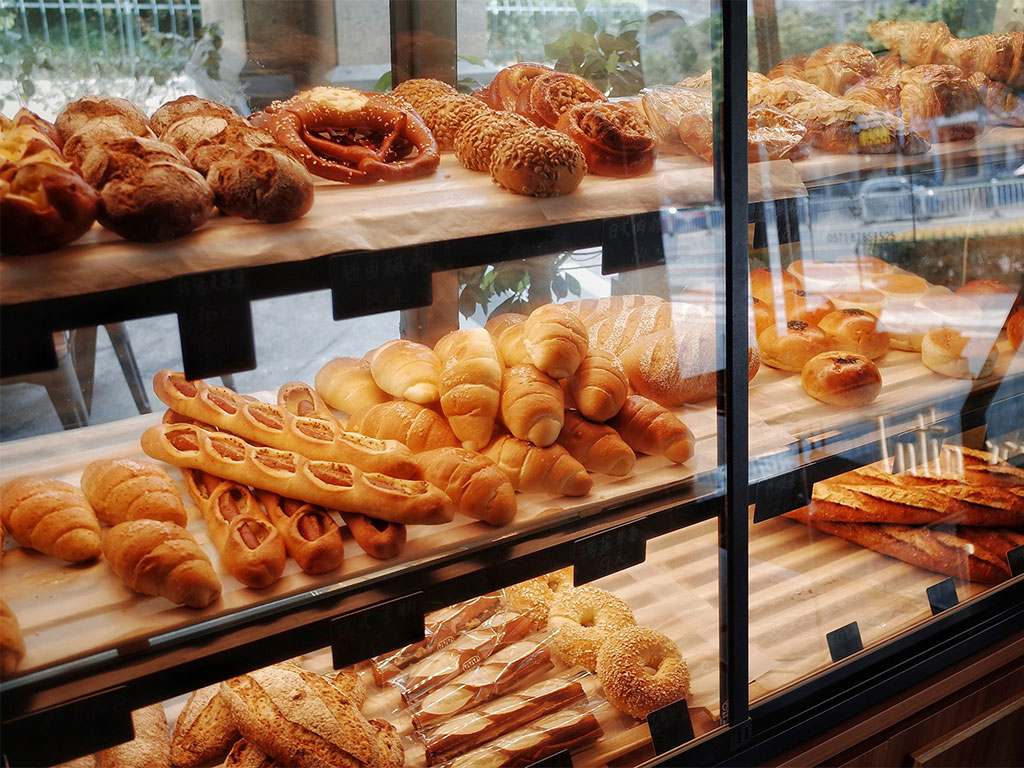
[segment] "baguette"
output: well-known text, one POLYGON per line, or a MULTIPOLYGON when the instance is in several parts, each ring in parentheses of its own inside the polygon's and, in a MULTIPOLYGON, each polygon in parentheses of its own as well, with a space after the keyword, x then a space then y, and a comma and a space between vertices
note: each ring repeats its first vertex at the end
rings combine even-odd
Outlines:
POLYGON ((448 447, 436 449, 418 454, 424 479, 443 490, 452 500, 459 512, 492 525, 503 525, 513 521, 517 508, 514 489, 507 475, 488 457, 465 449, 448 447))
POLYGON ((603 731, 596 717, 591 713, 569 708, 550 714, 524 727, 509 733, 455 759, 448 764, 448 768, 508 768, 528 765, 565 750, 569 750, 600 737, 603 731))
POLYGON ((490 616, 477 627, 464 633, 442 649, 437 651, 393 678, 389 683, 400 691, 404 702, 410 705, 466 671, 476 666, 499 651, 524 639, 532 630, 532 623, 528 617, 508 611, 500 611, 490 616))
POLYGON ((186 527, 188 520, 184 505, 171 477, 160 467, 153 462, 128 459, 94 461, 85 467, 80 482, 83 491, 100 521, 110 526, 133 519, 145 518, 171 522, 186 527))
POLYGON ((513 435, 541 447, 549 446, 555 442, 562 427, 565 407, 563 392, 557 381, 532 365, 518 365, 507 369, 502 380, 500 409, 502 421, 513 435))
POLYGON ((461 439, 464 449, 478 450, 489 443, 497 414, 501 392, 503 365, 491 336, 483 328, 453 331, 442 337, 434 347, 442 367, 439 386, 441 408, 457 438, 461 439))
POLYGON ((99 768, 171 768, 170 732, 162 705, 158 703, 141 708, 131 713, 134 737, 131 741, 99 751, 96 755, 99 768))
POLYGON ((587 353, 578 369, 566 382, 567 389, 580 414, 591 421, 604 422, 613 417, 621 408, 629 392, 629 382, 621 362, 616 355, 604 349, 592 348, 587 353))
POLYGON ((378 559, 387 559, 398 555, 404 550, 407 538, 406 526, 357 513, 341 512, 342 517, 357 544, 368 554, 378 559))
POLYGON ((445 420, 434 411, 414 403, 403 401, 392 401, 371 406, 355 412, 348 422, 348 429, 379 439, 397 441, 405 445, 414 453, 447 446, 454 447, 461 445, 445 420))
POLYGON ((563 447, 589 471, 616 476, 624 476, 631 473, 637 460, 633 451, 613 428, 586 420, 575 411, 566 411, 564 425, 557 442, 563 447))
POLYGON ((587 329, 577 314, 567 307, 557 304, 547 304, 535 309, 524 323, 523 340, 526 352, 531 361, 537 368, 555 379, 568 378, 574 374, 586 354, 589 344, 587 329))
POLYGON ((837 522, 818 518, 806 507, 784 515, 818 530, 844 539, 924 569, 971 581, 983 583, 997 583, 1010 577, 1010 572, 1005 562, 992 553, 952 534, 910 525, 837 522))
POLYGON ((506 435, 497 437, 482 453, 492 460, 507 474, 515 490, 523 492, 538 492, 571 496, 584 496, 590 492, 593 482, 584 467, 561 446, 557 444, 542 448, 511 436, 506 435))
POLYGON ((422 731, 444 720, 506 693, 523 681, 539 673, 548 672, 553 666, 549 648, 540 643, 525 640, 513 644, 492 655, 476 667, 462 674, 424 697, 416 706, 412 716, 414 727, 422 731))
POLYGON ((671 411, 647 398, 637 395, 628 397, 620 412, 607 423, 616 430, 627 445, 635 451, 651 455, 661 455, 675 463, 684 463, 693 456, 694 437, 691 431, 671 411))
POLYGON ((441 723, 430 734, 422 735, 428 766, 436 765, 554 711, 586 701, 585 691, 578 681, 556 678, 541 681, 519 691, 487 703, 475 710, 458 715, 441 723))
POLYGON ((1008 563, 1007 554, 1011 550, 1024 545, 1024 534, 1018 530, 1000 528, 961 526, 956 526, 955 534, 960 538, 995 555, 1001 563, 1008 563))
POLYGON ((244 398, 228 388, 210 386, 199 380, 190 382, 180 373, 164 370, 154 376, 154 391, 165 404, 176 412, 236 435, 248 441, 280 450, 295 452, 309 459, 352 464, 367 472, 377 472, 403 478, 414 478, 417 470, 408 448, 394 441, 379 440, 339 429, 336 422, 296 416, 279 407, 244 398))
MULTIPOLYGON (((961 485, 903 486, 878 483, 859 483, 849 484, 833 481, 814 484, 810 506, 810 514, 817 518, 840 522, 889 523, 910 525, 942 522, 1001 527, 1021 525, 1024 521, 1024 511, 1015 511, 1020 499, 1009 502, 1004 499, 1004 508, 982 506, 971 501, 978 498, 979 492, 987 490, 987 500, 992 501, 999 489, 972 489, 961 485)), ((1013 494, 1004 494, 1009 499, 1013 494)))
POLYGON ((103 553, 112 569, 129 589, 142 594, 164 597, 172 602, 196 608, 206 607, 216 600, 221 591, 221 586, 208 558, 188 531, 171 523, 142 519, 118 524, 106 533, 103 540, 103 553))
POLYGON ((223 764, 223 768, 278 768, 280 764, 244 739, 238 739, 232 747, 223 764))
POLYGON ((303 571, 310 574, 326 573, 339 567, 344 559, 344 547, 339 526, 324 509, 316 505, 282 497, 276 494, 257 489, 256 496, 270 520, 282 538, 287 551, 303 571))
POLYGON ((35 476, 20 476, 0 485, 0 518, 4 527, 20 545, 73 563, 96 559, 101 553, 100 531, 98 521, 85 496, 78 488, 63 482, 35 476))
POLYGON ((325 364, 315 376, 315 388, 329 406, 350 415, 376 404, 392 401, 392 397, 378 387, 371 374, 369 363, 360 358, 348 357, 340 357, 332 360, 325 364))
POLYGON ((370 352, 364 357, 370 365, 370 372, 378 386, 386 393, 416 403, 425 405, 437 402, 440 396, 440 361, 430 348, 422 344, 403 339, 389 341, 370 352))
POLYGON ((493 338, 505 366, 530 364, 531 360, 526 350, 524 340, 525 323, 528 318, 524 315, 513 313, 506 313, 490 318, 485 325, 485 329, 493 338))
POLYGON ((425 639, 371 659, 371 666, 375 682, 381 686, 404 669, 452 642, 462 632, 475 628, 497 610, 501 602, 500 597, 495 594, 487 594, 429 613, 424 619, 425 639))
POLYGON ((345 695, 323 678, 291 664, 279 664, 230 679, 221 684, 221 693, 243 738, 279 763, 290 768, 325 768, 329 766, 345 766, 349 768, 376 768, 381 765, 380 749, 374 729, 345 695))
POLYGON ((0 599, 0 676, 7 678, 11 676, 24 658, 26 648, 17 618, 6 602, 0 599))
POLYGON ((278 391, 278 406, 295 416, 316 418, 335 424, 340 431, 341 427, 326 403, 312 386, 301 382, 293 381, 282 385, 278 391))
POLYGON ((219 683, 198 689, 191 694, 177 718, 171 741, 171 761, 176 768, 192 768, 206 762, 224 757, 240 737, 225 703, 219 695, 219 683))
POLYGON ((145 431, 140 442, 149 456, 177 466, 198 469, 231 481, 341 511, 356 512, 399 523, 437 524, 451 521, 454 511, 450 499, 438 489, 422 481, 405 480, 374 473, 364 473, 357 467, 341 463, 309 460, 293 452, 255 447, 232 435, 208 432, 192 425, 156 425, 145 431))
POLYGON ((185 469, 183 473, 188 491, 205 519, 209 535, 221 556, 222 563, 230 575, 246 586, 253 588, 263 588, 277 581, 284 570, 286 554, 283 538, 271 523, 247 486, 224 480, 201 471, 185 469))

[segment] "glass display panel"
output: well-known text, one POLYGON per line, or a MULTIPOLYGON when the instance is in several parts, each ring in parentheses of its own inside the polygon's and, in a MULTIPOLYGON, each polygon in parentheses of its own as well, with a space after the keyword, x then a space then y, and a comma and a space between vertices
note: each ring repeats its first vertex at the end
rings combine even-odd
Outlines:
POLYGON ((1024 543, 1022 456, 1016 439, 1024 422, 1024 356, 1020 354, 1021 292, 1024 287, 1024 199, 1019 175, 1024 159, 1024 129, 1019 110, 1020 71, 982 61, 971 52, 992 47, 1021 50, 1020 19, 1009 3, 925 4, 919 7, 869 4, 754 3, 749 107, 797 119, 804 138, 789 158, 807 192, 800 196, 783 196, 758 211, 751 253, 751 320, 763 364, 750 389, 750 416, 790 435, 790 444, 751 464, 751 482, 757 493, 750 529, 750 648, 775 658, 774 670, 757 682, 751 698, 776 692, 864 648, 869 649, 1013 578, 1011 551, 1024 543))

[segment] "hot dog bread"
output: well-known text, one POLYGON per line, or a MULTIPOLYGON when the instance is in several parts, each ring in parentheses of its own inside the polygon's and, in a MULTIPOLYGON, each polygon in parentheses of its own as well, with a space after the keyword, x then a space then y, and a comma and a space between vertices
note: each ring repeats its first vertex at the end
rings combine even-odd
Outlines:
POLYGON ((379 559, 387 559, 401 553, 405 548, 407 533, 404 525, 357 513, 341 512, 342 517, 357 544, 368 554, 379 559))
POLYGON ((261 589, 280 579, 285 563, 285 547, 282 537, 270 523, 247 486, 223 480, 201 471, 185 469, 183 473, 187 489, 206 521, 210 538, 218 550, 226 570, 243 585, 261 589))
POLYGON ((254 446, 233 435, 209 432, 190 424, 160 424, 145 431, 140 442, 148 456, 176 466, 202 470, 218 477, 333 509, 364 514, 398 523, 435 524, 450 522, 454 513, 453 503, 442 491, 423 481, 404 480, 375 473, 365 473, 355 466, 338 462, 313 461, 293 452, 254 446))
POLYGON ((270 520, 282 537, 288 552, 304 572, 312 574, 326 573, 340 566, 344 556, 344 548, 339 526, 327 512, 319 506, 291 499, 286 499, 274 493, 258 490, 256 496, 265 509, 270 520))
POLYGON ((293 451, 309 459, 341 462, 354 465, 367 472, 377 472, 403 478, 416 478, 417 467, 410 452, 404 445, 392 440, 380 440, 341 430, 336 422, 297 416, 280 407, 244 398, 228 388, 210 386, 200 380, 189 382, 181 372, 162 370, 155 375, 153 385, 155 394, 175 412, 232 433, 246 440, 287 451, 293 451))

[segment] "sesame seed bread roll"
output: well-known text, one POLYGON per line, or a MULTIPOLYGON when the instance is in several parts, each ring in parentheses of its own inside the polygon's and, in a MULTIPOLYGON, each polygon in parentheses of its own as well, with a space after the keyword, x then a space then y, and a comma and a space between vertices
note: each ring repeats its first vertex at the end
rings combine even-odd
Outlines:
POLYGON ((130 459, 96 460, 85 467, 80 484, 99 520, 111 526, 121 522, 143 518, 172 522, 183 527, 187 525, 188 519, 182 500, 173 481, 166 471, 154 462, 130 459))
POLYGON ((571 309, 559 304, 548 304, 535 309, 524 324, 524 344, 531 361, 540 370, 556 379, 567 378, 575 372, 586 354, 589 344, 587 331, 582 321, 571 309))
POLYGON ((589 471, 616 476, 624 476, 629 474, 635 465, 636 457, 633 451, 612 427, 586 420, 576 412, 570 410, 565 412, 565 421, 557 442, 562 446, 589 471))
POLYGON ((372 376, 369 363, 362 359, 351 357, 339 357, 328 362, 317 373, 314 382, 315 389, 330 407, 351 415, 370 406, 390 401, 392 397, 378 387, 372 376))
POLYGON ((516 490, 523 492, 538 492, 571 496, 583 496, 590 492, 593 482, 584 467, 561 446, 557 444, 542 448, 509 435, 497 437, 482 453, 495 462, 509 477, 516 490))
POLYGON ((432 350, 425 345, 402 339, 390 341, 371 351, 365 356, 374 380, 381 389, 391 395, 424 405, 439 401, 440 362, 432 350))
POLYGON ((431 101, 457 94, 456 88, 442 81, 431 78, 412 78, 401 83, 392 90, 392 96, 400 97, 409 103, 412 107, 418 111, 431 101))
POLYGON ((450 95, 444 95, 425 104, 418 110, 427 126, 433 134, 441 151, 453 151, 456 133, 468 122, 481 115, 493 111, 479 99, 457 93, 450 95))
POLYGON ((506 138, 530 127, 531 123, 521 116, 511 112, 502 112, 492 110, 476 115, 457 130, 454 140, 454 148, 456 157, 463 166, 470 170, 488 172, 491 158, 498 145, 506 138))
POLYGON ((485 329, 491 335, 494 340, 505 366, 510 366, 532 363, 526 351, 524 339, 525 324, 527 316, 515 313, 505 313, 489 319, 485 325, 485 329))
POLYGON ((571 138, 549 128, 527 128, 503 140, 494 150, 489 168, 493 182, 514 193, 530 196, 547 197, 568 194, 576 189, 587 172, 586 161, 581 149, 571 138))
POLYGON ((484 328, 453 331, 441 338, 434 347, 441 364, 440 389, 441 407, 454 433, 462 442, 463 447, 476 451, 489 443, 499 407, 503 370, 503 365, 493 339, 484 328))
POLYGON ((513 435, 541 447, 549 446, 555 442, 562 427, 564 416, 564 395, 557 381, 531 365, 518 365, 507 369, 502 380, 500 411, 502 421, 513 435))
POLYGON ((21 476, 0 485, 0 517, 4 527, 21 546, 58 557, 69 562, 80 562, 98 558, 101 552, 100 533, 98 521, 84 494, 76 487, 60 481, 34 476, 21 476))
POLYGON ((131 741, 99 751, 96 755, 99 768, 171 768, 171 756, 170 731, 162 705, 158 703, 133 711, 131 715, 134 737, 131 741))
POLYGON ((568 378, 566 386, 570 395, 581 415, 593 422, 604 422, 614 416, 621 408, 628 394, 629 382, 621 361, 612 353, 604 349, 592 348, 587 353, 576 372, 568 378))
POLYGON ((688 427, 666 408, 642 396, 634 395, 629 397, 623 407, 615 417, 608 422, 619 434, 627 445, 635 451, 651 455, 661 455, 675 463, 682 463, 693 457, 694 437, 688 427))
POLYGON ((443 417, 431 409, 406 401, 390 401, 368 407, 354 413, 347 423, 348 430, 379 439, 392 439, 404 444, 414 453, 442 447, 456 447, 461 444, 443 417))

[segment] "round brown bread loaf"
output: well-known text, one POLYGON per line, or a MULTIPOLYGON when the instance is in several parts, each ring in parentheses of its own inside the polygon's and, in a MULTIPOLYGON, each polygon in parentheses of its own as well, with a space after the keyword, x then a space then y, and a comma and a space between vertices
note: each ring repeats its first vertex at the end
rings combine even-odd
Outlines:
POLYGON ((1024 337, 1024 308, 1013 314, 1006 323, 1007 332, 1007 336, 1012 346, 1017 350, 1021 348, 1024 337))
POLYGON ((94 148, 101 147, 118 140, 131 137, 139 137, 152 138, 152 133, 147 129, 140 132, 134 131, 120 116, 111 116, 90 121, 65 141, 63 151, 65 158, 77 166, 81 166, 85 158, 94 148))
POLYGON ((992 373, 998 354, 992 336, 972 338, 953 328, 938 328, 925 334, 922 341, 921 352, 924 365, 936 372, 949 377, 965 379, 985 378, 992 373))
POLYGON ((160 136, 170 125, 183 118, 194 115, 208 115, 221 117, 226 119, 241 118, 234 110, 227 106, 211 100, 202 98, 192 95, 187 95, 161 105, 150 117, 150 123, 153 130, 160 136))
POLYGON ((197 228, 209 218, 213 209, 214 195, 204 178, 195 170, 176 164, 160 162, 106 183, 100 194, 100 210, 97 217, 101 224, 127 239, 143 242, 159 242, 186 234, 197 228))
POLYGON ((100 190, 106 183, 119 176, 130 176, 158 162, 173 163, 190 168, 187 158, 171 145, 155 139, 132 136, 115 140, 92 148, 85 156, 80 165, 82 176, 90 185, 100 190))
POLYGON ((761 359, 767 365, 782 370, 800 372, 808 361, 816 355, 831 350, 831 344, 826 334, 818 327, 799 320, 791 320, 786 325, 784 332, 780 334, 777 328, 773 326, 768 328, 760 334, 757 341, 760 349, 761 359))
POLYGON ((829 337, 835 350, 855 353, 873 359, 880 357, 888 350, 890 342, 889 332, 878 329, 878 320, 874 315, 861 309, 851 308, 831 312, 820 321, 819 326, 829 337))
POLYGON ((58 114, 55 121, 55 128, 65 143, 76 133, 88 122, 98 118, 113 117, 121 118, 124 125, 135 135, 145 135, 149 129, 149 121, 145 114, 131 102, 123 98, 90 94, 68 104, 58 114))
POLYGON ((218 208, 226 214, 273 223, 296 219, 307 213, 313 204, 314 186, 312 178, 305 166, 286 152, 262 148, 236 150, 209 167, 207 181, 213 191, 218 208))
POLYGON ((866 356, 848 352, 829 351, 815 356, 804 365, 801 374, 801 383, 808 394, 818 400, 832 405, 847 406, 861 406, 873 401, 881 391, 882 383, 881 375, 875 363, 866 356))
POLYGON ((504 139, 495 149, 491 159, 490 170, 492 180, 500 186, 517 194, 540 197, 547 197, 568 194, 578 187, 587 170, 584 156, 578 145, 570 138, 553 130, 544 128, 529 128, 504 139))

